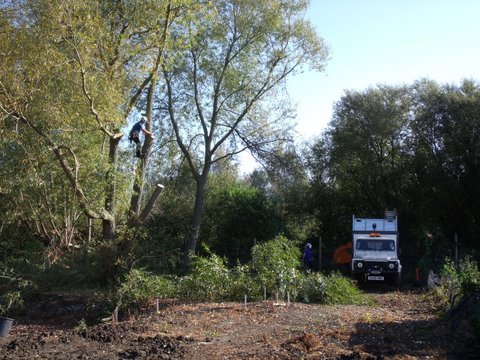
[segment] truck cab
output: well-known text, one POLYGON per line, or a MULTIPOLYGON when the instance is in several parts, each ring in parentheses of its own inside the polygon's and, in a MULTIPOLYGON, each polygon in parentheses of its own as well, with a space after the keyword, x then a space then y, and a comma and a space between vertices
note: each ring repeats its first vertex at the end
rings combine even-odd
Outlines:
POLYGON ((386 211, 384 219, 378 218, 357 218, 353 216, 352 226, 353 242, 352 246, 353 248, 351 267, 352 274, 358 279, 362 281, 392 281, 396 287, 400 287, 402 266, 398 257, 398 238, 397 217, 395 211, 386 211))

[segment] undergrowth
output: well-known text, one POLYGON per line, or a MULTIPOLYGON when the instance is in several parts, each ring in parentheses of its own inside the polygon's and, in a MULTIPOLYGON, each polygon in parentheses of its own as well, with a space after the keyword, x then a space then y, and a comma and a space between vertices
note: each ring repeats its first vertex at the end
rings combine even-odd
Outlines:
POLYGON ((480 271, 477 262, 470 258, 469 256, 459 261, 458 266, 449 258, 445 259, 444 264, 440 272, 440 278, 436 287, 432 291, 430 296, 437 304, 442 313, 455 322, 459 322, 463 318, 467 320, 478 339, 480 339, 480 271))
POLYGON ((158 276, 145 270, 131 270, 118 289, 119 304, 123 306, 152 297, 177 297, 185 300, 204 301, 244 301, 246 295, 248 301, 262 300, 265 296, 285 301, 289 295, 292 301, 331 304, 354 304, 358 305, 371 304, 368 296, 358 289, 353 280, 344 277, 337 273, 328 275, 310 272, 304 273, 299 270, 300 262, 292 244, 286 238, 278 238, 268 243, 255 246, 252 263, 229 268, 226 264, 226 259, 212 253, 207 256, 193 256, 190 271, 187 275, 178 278, 158 276))
MULTIPOLYGON (((233 267, 227 266, 226 259, 212 253, 206 248, 206 256, 193 256, 188 274, 183 276, 167 275, 159 275, 144 268, 132 268, 117 279, 115 286, 99 282, 90 289, 97 289, 94 302, 102 305, 104 315, 111 314, 114 309, 124 311, 155 298, 177 298, 196 301, 236 301, 243 302, 246 296, 247 301, 260 301, 266 298, 296 301, 312 303, 337 304, 368 304, 368 297, 356 287, 354 282, 336 273, 328 275, 314 272, 303 272, 300 268, 300 252, 294 243, 284 237, 278 237, 268 242, 257 244, 252 250, 252 262, 245 264, 238 264, 233 267)), ((95 279, 95 270, 85 271, 66 262, 47 267, 39 263, 22 263, 23 268, 17 264, 16 269, 22 268, 22 275, 9 268, 3 268, 0 278, 0 314, 11 315, 22 310, 25 300, 39 293, 63 290, 77 291, 84 285, 86 289, 95 279)))

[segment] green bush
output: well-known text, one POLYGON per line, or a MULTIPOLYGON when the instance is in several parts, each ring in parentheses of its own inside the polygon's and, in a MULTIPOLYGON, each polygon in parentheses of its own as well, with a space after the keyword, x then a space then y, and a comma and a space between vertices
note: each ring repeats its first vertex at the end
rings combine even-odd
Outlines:
POLYGON ((230 263, 234 263, 238 260, 244 263, 251 260, 251 249, 254 245, 255 239, 260 243, 275 236, 278 222, 274 206, 264 193, 258 189, 232 179, 226 179, 224 174, 216 173, 209 180, 209 187, 205 205, 205 215, 202 221, 203 225, 200 235, 201 243, 207 243, 216 254, 227 257, 230 263))
POLYGON ((141 302, 152 298, 167 297, 171 297, 175 295, 175 287, 173 284, 172 279, 167 277, 154 275, 142 269, 134 269, 127 273, 125 279, 119 286, 116 294, 117 300, 117 304, 120 309, 124 309, 133 304, 141 302))
POLYGON ((325 292, 327 284, 327 279, 323 274, 319 273, 307 273, 306 275, 300 276, 297 288, 293 293, 296 298, 303 302, 310 303, 324 303, 326 299, 325 296, 325 292))
POLYGON ((12 316, 15 314, 23 312, 24 308, 24 300, 20 291, 8 291, 0 297, 0 316, 12 316))
POLYGON ((208 257, 196 256, 192 258, 190 273, 179 280, 178 289, 178 293, 180 297, 193 300, 204 301, 209 301, 222 300, 227 298, 231 277, 230 272, 225 263, 225 259, 213 254, 208 257))
POLYGON ((84 269, 74 264, 70 265, 67 261, 49 266, 39 266, 37 272, 30 275, 33 282, 38 285, 42 292, 57 291, 61 289, 66 290, 75 289, 96 283, 88 281, 88 276, 84 269))
POLYGON ((480 287, 480 272, 477 263, 469 257, 465 257, 467 258, 460 260, 458 270, 451 259, 447 258, 440 272, 441 280, 440 287, 436 291, 436 295, 444 298, 444 302, 449 302, 450 306, 454 305, 453 300, 456 295, 457 301, 459 296, 465 296, 474 289, 480 287))
POLYGON ((35 296, 38 292, 38 288, 35 283, 34 283, 21 274, 17 273, 13 268, 5 266, 0 269, 0 315, 5 316, 10 316, 24 312, 24 305, 25 301, 35 296))
POLYGON ((250 264, 242 265, 238 264, 231 272, 230 281, 230 285, 228 289, 228 299, 234 301, 243 301, 245 295, 247 295, 248 301, 258 301, 263 299, 263 290, 259 280, 253 273, 253 270, 250 264))
POLYGON ((261 284, 265 286, 270 290, 275 290, 284 293, 289 285, 293 285, 299 276, 300 258, 300 251, 294 243, 283 236, 279 236, 273 240, 260 244, 255 245, 252 249, 252 266, 258 274, 261 284))
POLYGON ((338 273, 333 273, 326 277, 325 286, 325 302, 328 304, 342 304, 365 305, 370 304, 371 300, 361 291, 357 287, 352 279, 344 277, 338 273))
POLYGON ((339 273, 333 273, 329 275, 325 275, 321 273, 308 273, 299 277, 297 285, 293 293, 298 300, 304 302, 334 304, 343 304, 366 305, 372 304, 371 300, 365 293, 358 289, 355 282, 351 279, 343 276, 339 273))
MULTIPOLYGON (((477 262, 468 257, 460 261, 457 268, 452 260, 447 258, 440 273, 441 277, 440 286, 435 289, 433 295, 439 303, 439 307, 444 311, 456 311, 465 312, 466 307, 461 307, 462 299, 468 299, 472 295, 473 291, 479 291, 480 287, 480 273, 477 262)), ((477 337, 480 338, 480 308, 474 305, 473 308, 465 313, 477 337)))
POLYGON ((460 260, 458 275, 463 294, 467 294, 473 290, 480 287, 480 273, 477 262, 469 257, 468 257, 461 261, 460 260))

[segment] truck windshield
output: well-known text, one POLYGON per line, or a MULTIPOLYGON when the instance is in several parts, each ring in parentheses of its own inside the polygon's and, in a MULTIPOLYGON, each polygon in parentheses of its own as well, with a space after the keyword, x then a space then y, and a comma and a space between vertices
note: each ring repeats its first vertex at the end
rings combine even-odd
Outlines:
POLYGON ((356 246, 356 250, 375 251, 394 251, 395 249, 395 244, 393 240, 389 240, 367 239, 357 239, 356 246))

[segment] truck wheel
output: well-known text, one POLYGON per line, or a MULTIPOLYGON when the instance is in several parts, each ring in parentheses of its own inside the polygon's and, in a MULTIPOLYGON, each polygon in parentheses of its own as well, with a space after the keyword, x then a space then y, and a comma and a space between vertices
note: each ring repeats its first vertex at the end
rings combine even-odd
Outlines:
POLYGON ((394 274, 393 282, 395 287, 395 288, 400 289, 401 285, 401 273, 396 273, 398 274, 394 274))

